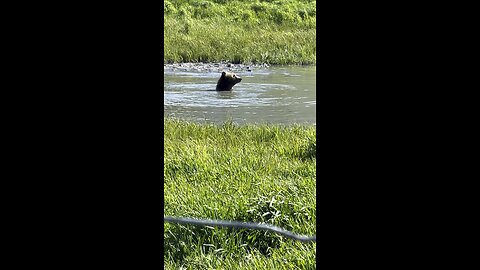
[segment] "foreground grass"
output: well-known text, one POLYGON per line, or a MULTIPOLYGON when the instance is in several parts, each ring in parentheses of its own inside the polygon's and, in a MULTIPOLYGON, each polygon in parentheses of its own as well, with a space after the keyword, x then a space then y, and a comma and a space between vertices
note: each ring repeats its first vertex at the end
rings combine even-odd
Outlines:
POLYGON ((183 62, 210 62, 229 61, 235 63, 303 64, 316 64, 316 2, 312 0, 212 0, 171 0, 164 2, 164 63, 183 62))
MULTIPOLYGON (((264 222, 282 227, 300 234, 312 235, 316 234, 316 147, 315 127, 304 127, 298 126, 286 127, 266 125, 260 126, 236 126, 230 122, 221 126, 191 123, 169 119, 164 119, 164 183, 165 215, 258 222, 264 222)), ((165 269, 315 269, 316 243, 305 244, 288 239, 270 232, 176 225, 165 223, 164 257, 165 269)))

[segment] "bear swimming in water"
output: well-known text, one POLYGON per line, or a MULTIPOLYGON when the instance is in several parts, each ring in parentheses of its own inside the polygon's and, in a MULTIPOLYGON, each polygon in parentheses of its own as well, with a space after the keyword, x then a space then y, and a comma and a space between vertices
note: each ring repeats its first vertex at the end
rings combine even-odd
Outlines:
POLYGON ((238 83, 242 80, 242 78, 233 73, 227 72, 222 72, 222 74, 219 80, 218 81, 216 88, 216 91, 231 91, 233 86, 238 83))

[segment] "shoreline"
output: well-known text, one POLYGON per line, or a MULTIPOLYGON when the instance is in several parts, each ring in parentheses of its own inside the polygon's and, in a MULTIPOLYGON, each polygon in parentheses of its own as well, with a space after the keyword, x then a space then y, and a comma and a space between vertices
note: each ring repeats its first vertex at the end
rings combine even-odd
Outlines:
POLYGON ((166 71, 173 72, 171 71, 198 72, 220 72, 224 71, 235 72, 248 72, 254 69, 267 69, 271 67, 282 66, 316 66, 314 65, 300 65, 296 64, 278 65, 272 65, 264 63, 262 64, 246 64, 240 63, 236 64, 229 62, 223 61, 225 62, 213 62, 209 63, 203 62, 192 62, 176 63, 172 63, 164 64, 164 72, 166 71))
POLYGON ((237 72, 245 72, 252 71, 252 69, 257 69, 261 68, 263 69, 271 67, 267 64, 235 64, 228 62, 222 62, 206 63, 200 62, 196 63, 191 62, 187 63, 180 63, 164 64, 164 71, 185 71, 208 72, 220 72, 224 71, 237 72))

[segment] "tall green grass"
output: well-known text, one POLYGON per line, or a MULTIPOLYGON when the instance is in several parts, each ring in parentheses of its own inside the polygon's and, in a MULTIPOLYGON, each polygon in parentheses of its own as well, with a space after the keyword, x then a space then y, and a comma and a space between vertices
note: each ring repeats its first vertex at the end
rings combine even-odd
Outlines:
MULTIPOLYGON (((265 125, 255 126, 251 125, 237 126, 230 122, 223 125, 199 124, 164 118, 164 205, 165 215, 215 219, 261 222, 276 225, 300 234, 312 235, 316 233, 316 146, 315 127, 295 126, 288 127, 265 125)), ((315 269, 316 243, 301 243, 270 232, 221 228, 201 227, 165 223, 164 260, 166 269, 315 269)))
POLYGON ((171 0, 164 2, 164 63, 181 62, 207 62, 230 61, 236 63, 302 64, 316 64, 316 2, 312 0, 216 0, 212 1, 202 0, 171 0))

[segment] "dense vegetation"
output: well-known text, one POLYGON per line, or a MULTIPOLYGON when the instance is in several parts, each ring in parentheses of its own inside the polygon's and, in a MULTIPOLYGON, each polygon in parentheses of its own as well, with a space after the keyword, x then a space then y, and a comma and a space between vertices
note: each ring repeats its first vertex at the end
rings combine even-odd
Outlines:
POLYGON ((235 63, 303 64, 316 64, 316 0, 169 0, 165 0, 164 5, 164 63, 183 62, 210 62, 229 61, 235 63))
MULTIPOLYGON (((314 126, 288 126, 255 125, 237 126, 230 122, 221 125, 192 123, 170 119, 164 119, 164 205, 165 215, 172 216, 262 222, 275 225, 300 234, 316 235, 316 132, 314 126)), ((164 254, 165 269, 315 269, 316 244, 296 242, 271 232, 248 230, 237 230, 164 223, 164 254)))

